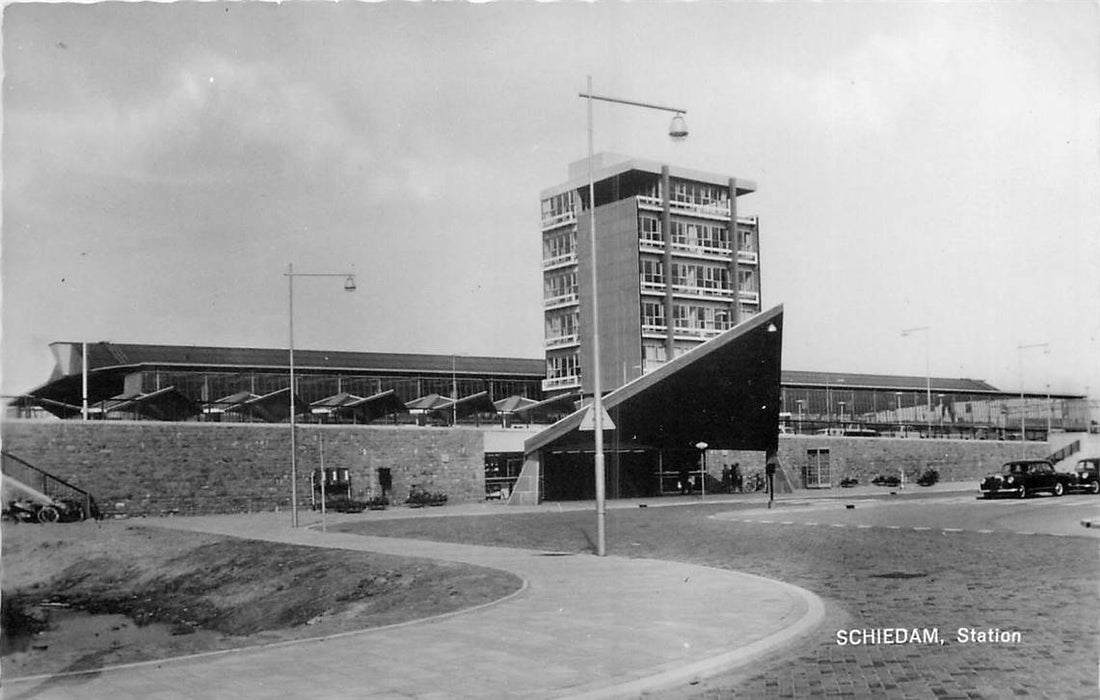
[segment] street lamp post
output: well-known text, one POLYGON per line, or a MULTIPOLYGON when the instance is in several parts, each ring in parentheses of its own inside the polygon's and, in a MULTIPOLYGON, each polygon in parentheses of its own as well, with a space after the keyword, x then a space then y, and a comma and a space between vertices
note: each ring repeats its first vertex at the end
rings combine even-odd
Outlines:
POLYGON ((298 516, 296 420, 294 340, 294 288, 293 283, 295 277, 345 277, 344 290, 350 292, 355 291, 356 287, 354 273, 297 273, 293 271, 293 265, 288 263, 288 269, 284 275, 288 280, 289 374, 290 387, 289 396, 290 417, 291 483, 291 496, 292 526, 296 528, 299 524, 298 516))
POLYGON ((1023 352, 1028 349, 1043 348, 1045 354, 1049 354, 1049 344, 1048 342, 1025 345, 1021 343, 1017 345, 1019 364, 1019 376, 1020 388, 1021 410, 1021 456, 1024 456, 1025 451, 1026 431, 1026 401, 1023 383, 1023 352))
POLYGON ((707 455, 706 451, 709 445, 705 441, 700 441, 694 445, 700 452, 701 482, 701 495, 704 499, 706 494, 707 464, 707 455))
POLYGON ((590 74, 587 78, 587 92, 578 95, 587 100, 587 118, 589 233, 591 252, 592 314, 592 373, 594 436, 594 462, 597 518, 597 556, 606 555, 605 525, 606 515, 605 490, 605 461, 603 451, 603 419, 599 333, 598 288, 597 256, 595 222, 593 127, 593 101, 600 101, 675 113, 668 134, 675 139, 685 138, 688 133, 683 116, 687 110, 596 95, 592 92, 592 79, 590 74))
POLYGON ((927 399, 926 420, 927 432, 931 434, 931 420, 932 404, 931 393, 930 370, 930 347, 931 343, 930 336, 931 334, 929 325, 902 330, 901 335, 906 337, 914 333, 924 331, 926 342, 925 346, 926 364, 926 387, 927 399))

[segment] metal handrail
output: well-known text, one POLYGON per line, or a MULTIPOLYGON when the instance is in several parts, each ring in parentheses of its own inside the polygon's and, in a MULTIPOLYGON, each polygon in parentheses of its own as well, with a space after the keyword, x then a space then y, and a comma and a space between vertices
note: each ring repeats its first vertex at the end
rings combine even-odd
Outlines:
POLYGON ((8 466, 10 462, 14 462, 24 469, 34 473, 40 478, 42 486, 41 491, 51 497, 49 486, 55 484, 68 489, 79 495, 82 502, 85 517, 90 518, 94 516, 94 499, 89 492, 26 461, 5 450, 0 450, 0 471, 16 480, 21 474, 13 474, 8 466))

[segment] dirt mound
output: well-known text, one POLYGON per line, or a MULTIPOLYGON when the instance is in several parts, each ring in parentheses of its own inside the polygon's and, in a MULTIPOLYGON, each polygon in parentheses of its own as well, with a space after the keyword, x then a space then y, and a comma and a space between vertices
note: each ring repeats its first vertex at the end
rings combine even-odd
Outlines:
POLYGON ((522 581, 507 573, 477 567, 373 554, 227 538, 133 525, 122 521, 49 526, 5 525, 3 559, 4 672, 19 676, 77 668, 89 667, 323 635, 414 620, 490 602, 519 589, 522 581), (104 617, 110 629, 83 637, 102 640, 102 650, 84 640, 70 650, 63 637, 46 644, 27 643, 47 633, 50 606, 104 617), (127 643, 107 633, 119 629, 119 614, 138 627, 163 625, 168 632, 161 639, 127 643))

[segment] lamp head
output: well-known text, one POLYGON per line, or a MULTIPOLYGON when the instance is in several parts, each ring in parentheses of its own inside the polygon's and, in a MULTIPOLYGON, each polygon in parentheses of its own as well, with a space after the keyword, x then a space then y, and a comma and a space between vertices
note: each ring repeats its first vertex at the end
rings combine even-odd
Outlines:
POLYGON ((352 292, 356 290, 357 286, 353 275, 348 275, 345 280, 344 286, 344 290, 348 292, 352 292))
POLYGON ((671 122, 669 129, 669 136, 675 140, 684 140, 688 135, 688 129, 684 117, 682 113, 676 113, 671 122))

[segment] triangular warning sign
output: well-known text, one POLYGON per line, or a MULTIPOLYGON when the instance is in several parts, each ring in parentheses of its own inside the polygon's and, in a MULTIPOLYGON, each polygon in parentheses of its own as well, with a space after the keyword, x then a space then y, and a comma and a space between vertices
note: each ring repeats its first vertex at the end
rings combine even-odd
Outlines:
MULTIPOLYGON (((582 418, 579 428, 582 431, 595 431, 595 421, 594 406, 589 406, 582 418)), ((601 403, 602 422, 601 426, 603 430, 614 430, 616 427, 610 416, 601 403)))

